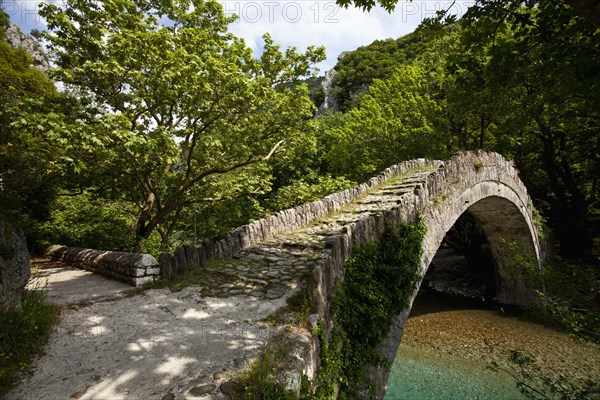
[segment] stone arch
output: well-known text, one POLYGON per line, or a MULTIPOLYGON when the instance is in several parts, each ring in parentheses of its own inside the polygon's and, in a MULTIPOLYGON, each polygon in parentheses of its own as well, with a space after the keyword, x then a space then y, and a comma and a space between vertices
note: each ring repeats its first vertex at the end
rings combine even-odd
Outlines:
MULTIPOLYGON (((419 213, 427 226, 427 232, 424 238, 420 274, 424 276, 445 235, 463 213, 468 210, 476 219, 481 226, 488 240, 495 265, 497 285, 497 297, 500 302, 521 305, 530 304, 533 300, 530 288, 525 284, 521 273, 501 257, 503 250, 503 240, 516 243, 518 249, 524 254, 542 260, 542 254, 531 201, 514 165, 498 154, 481 152, 471 153, 460 153, 441 165, 436 172, 428 176, 423 184, 415 190, 415 206, 412 212, 404 213, 403 221, 413 221, 419 213)), ((421 283, 419 281, 412 295, 409 308, 397 316, 386 338, 380 346, 380 350, 385 357, 393 362, 401 340, 404 326, 421 283)), ((377 398, 384 398, 390 368, 372 368, 371 374, 377 387, 377 398)))
POLYGON ((523 204, 523 199, 504 184, 497 182, 482 182, 464 191, 458 196, 446 200, 438 206, 424 214, 425 223, 429 227, 424 240, 420 274, 424 276, 444 237, 448 231, 465 211, 469 211, 475 218, 481 226, 488 240, 495 265, 497 282, 497 301, 508 304, 526 305, 532 301, 530 290, 526 286, 519 271, 503 259, 504 241, 514 242, 522 254, 540 258, 540 252, 534 222, 527 210, 527 204, 523 204))

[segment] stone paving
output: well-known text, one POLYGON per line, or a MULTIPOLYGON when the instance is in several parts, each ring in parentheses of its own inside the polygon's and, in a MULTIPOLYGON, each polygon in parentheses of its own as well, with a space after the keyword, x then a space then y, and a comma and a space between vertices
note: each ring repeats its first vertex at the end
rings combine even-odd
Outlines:
POLYGON ((346 205, 338 212, 325 218, 319 218, 303 229, 282 234, 257 246, 240 252, 231 259, 224 260, 213 260, 202 272, 199 283, 203 286, 202 295, 224 298, 234 295, 245 295, 257 299, 273 300, 279 298, 289 291, 305 284, 307 276, 320 258, 329 238, 339 234, 347 224, 351 223, 364 216, 370 215, 392 207, 400 203, 403 194, 413 192, 418 184, 422 183, 425 177, 437 169, 437 164, 429 168, 411 172, 399 177, 394 178, 357 201, 346 205))

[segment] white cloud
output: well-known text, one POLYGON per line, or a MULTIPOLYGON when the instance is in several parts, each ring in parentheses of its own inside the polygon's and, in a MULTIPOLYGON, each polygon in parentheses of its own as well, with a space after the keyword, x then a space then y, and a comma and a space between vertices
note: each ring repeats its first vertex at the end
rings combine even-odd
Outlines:
MULTIPOLYGON (((360 46, 366 45, 378 39, 397 38, 413 31, 424 18, 434 16, 437 10, 448 8, 453 4, 453 0, 399 0, 395 11, 389 14, 380 8, 375 8, 369 13, 353 7, 346 9, 337 5, 334 0, 219 0, 228 14, 236 14, 240 16, 239 21, 231 24, 230 28, 234 34, 245 39, 247 44, 259 55, 262 49, 262 35, 268 31, 274 40, 283 47, 295 46, 302 51, 309 45, 324 45, 327 52, 327 59, 318 66, 322 73, 335 65, 338 55, 343 51, 353 50, 360 46)), ((37 13, 41 0, 3 0, 0 5, 9 15, 10 19, 28 33, 32 28, 45 29, 45 22, 37 13)), ((475 0, 455 2, 452 10, 461 15, 470 6, 475 0)), ((64 0, 45 0, 60 4, 64 0)))
MULTIPOLYGON (((378 7, 368 12, 352 7, 346 9, 339 6, 332 0, 226 0, 221 1, 227 14, 236 14, 241 18, 230 26, 232 32, 246 40, 247 44, 253 48, 256 55, 260 54, 262 43, 261 36, 268 31, 274 40, 283 47, 296 46, 300 51, 311 45, 324 45, 327 51, 327 60, 318 65, 322 73, 335 65, 338 55, 343 51, 353 50, 360 46, 366 45, 378 39, 397 38, 413 31, 424 18, 435 16, 435 11, 452 6, 452 1, 399 1, 395 11, 390 14, 378 7)), ((459 1, 451 9, 461 15, 472 2, 459 1)))

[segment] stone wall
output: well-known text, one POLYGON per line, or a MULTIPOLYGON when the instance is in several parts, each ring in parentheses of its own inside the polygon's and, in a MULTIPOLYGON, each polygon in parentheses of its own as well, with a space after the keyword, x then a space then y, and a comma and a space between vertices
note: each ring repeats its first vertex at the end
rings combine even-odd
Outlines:
POLYGON ((420 168, 426 165, 432 165, 433 162, 425 159, 419 159, 400 163, 387 169, 382 173, 361 185, 332 194, 321 199, 298 207, 281 211, 273 215, 239 227, 222 239, 216 242, 206 241, 200 246, 186 245, 176 250, 173 254, 167 253, 162 253, 159 258, 159 262, 163 278, 170 279, 180 275, 187 267, 204 267, 208 261, 215 258, 230 257, 242 250, 249 248, 272 238, 278 234, 295 230, 303 227, 316 218, 326 216, 336 212, 345 204, 350 203, 391 178, 411 170, 420 168))
POLYGON ((131 253, 107 251, 67 247, 53 246, 46 253, 54 260, 60 260, 67 264, 99 274, 137 286, 160 279, 160 269, 158 263, 154 257, 148 254, 131 253))
POLYGON ((0 221, 0 310, 5 310, 11 308, 20 308, 22 292, 29 279, 30 273, 30 258, 25 237, 23 232, 0 221))

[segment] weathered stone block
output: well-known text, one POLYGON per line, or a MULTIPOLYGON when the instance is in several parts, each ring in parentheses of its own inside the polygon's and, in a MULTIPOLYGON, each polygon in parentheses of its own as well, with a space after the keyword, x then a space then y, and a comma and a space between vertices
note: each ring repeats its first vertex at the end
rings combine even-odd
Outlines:
POLYGON ((184 246, 186 257, 187 262, 189 266, 194 268, 198 268, 200 264, 198 251, 197 248, 191 245, 187 245, 185 246, 184 246))
POLYGON ((130 278, 130 279, 129 283, 136 287, 147 283, 151 283, 158 279, 157 277, 153 276, 147 276, 145 277, 136 277, 130 278))
POLYGON ((177 275, 181 275, 185 270, 186 269, 188 264, 188 260, 186 258, 186 254, 185 249, 182 247, 175 251, 174 255, 177 260, 177 275))
POLYGON ((104 251, 91 249, 71 248, 52 246, 47 253, 52 259, 61 260, 67 264, 96 273, 135 285, 138 280, 134 279, 147 276, 149 270, 157 271, 154 275, 159 276, 158 272, 161 268, 155 258, 148 254, 104 251))

